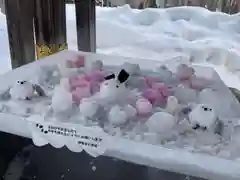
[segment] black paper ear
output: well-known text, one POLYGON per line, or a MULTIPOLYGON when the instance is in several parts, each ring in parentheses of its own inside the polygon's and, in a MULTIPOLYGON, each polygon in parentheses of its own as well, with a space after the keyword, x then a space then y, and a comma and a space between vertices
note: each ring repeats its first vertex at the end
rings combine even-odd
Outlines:
POLYGON ((115 78, 115 74, 112 74, 107 76, 106 75, 105 80, 115 79, 113 78, 115 78))
POLYGON ((123 69, 122 69, 119 74, 118 77, 118 81, 121 83, 125 82, 129 77, 131 75, 128 73, 123 69))

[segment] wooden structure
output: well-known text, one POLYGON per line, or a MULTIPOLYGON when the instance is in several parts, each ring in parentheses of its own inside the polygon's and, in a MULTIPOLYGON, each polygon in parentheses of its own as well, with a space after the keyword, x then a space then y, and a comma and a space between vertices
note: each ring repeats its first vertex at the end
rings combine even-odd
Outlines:
MULTIPOLYGON (((3 2, 5 1, 5 7, 8 31, 12 66, 14 68, 18 67, 34 60, 42 58, 67 48, 66 23, 66 17, 65 0, 0 0, 3 2)), ((95 0, 75 0, 76 12, 77 35, 78 43, 78 50, 85 51, 94 52, 96 51, 95 8, 95 0)))

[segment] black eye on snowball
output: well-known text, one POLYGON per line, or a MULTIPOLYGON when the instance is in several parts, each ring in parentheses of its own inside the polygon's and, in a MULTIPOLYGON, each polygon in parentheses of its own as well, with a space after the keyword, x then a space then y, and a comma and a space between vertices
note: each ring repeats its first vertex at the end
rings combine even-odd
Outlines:
POLYGON ((107 76, 106 75, 105 80, 115 79, 113 78, 115 78, 115 74, 112 74, 107 76))
POLYGON ((116 88, 119 88, 119 85, 116 85, 116 88))
POLYGON ((204 107, 204 109, 203 107, 204 111, 208 111, 208 108, 204 107))

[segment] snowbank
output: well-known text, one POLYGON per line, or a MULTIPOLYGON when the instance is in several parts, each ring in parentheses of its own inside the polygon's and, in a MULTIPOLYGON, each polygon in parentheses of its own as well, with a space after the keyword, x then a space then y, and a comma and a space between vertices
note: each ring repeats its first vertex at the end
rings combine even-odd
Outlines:
MULTIPOLYGON (((240 83, 238 77, 240 66, 238 63, 239 56, 240 28, 239 14, 229 15, 219 12, 211 12, 206 9, 197 7, 179 7, 164 9, 156 9, 134 10, 127 5, 115 8, 104 8, 96 7, 97 29, 97 44, 98 52, 108 54, 139 58, 153 59, 160 61, 168 59, 178 56, 185 61, 212 66, 219 72, 221 77, 228 86, 233 86, 240 89, 240 83)), ((0 17, 1 61, 0 72, 4 73, 10 69, 8 42, 5 17, 1 13, 0 17)), ((74 5, 67 5, 67 30, 69 49, 76 49, 77 45, 76 32, 75 9, 74 5)))

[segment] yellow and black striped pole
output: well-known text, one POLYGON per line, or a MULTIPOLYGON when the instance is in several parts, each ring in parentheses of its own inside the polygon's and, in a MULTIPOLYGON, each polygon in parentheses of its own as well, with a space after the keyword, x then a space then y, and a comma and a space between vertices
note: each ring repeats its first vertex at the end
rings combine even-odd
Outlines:
POLYGON ((35 0, 35 15, 34 22, 36 45, 36 53, 37 59, 40 59, 66 49, 67 49, 66 24, 66 15, 65 0, 35 0))

